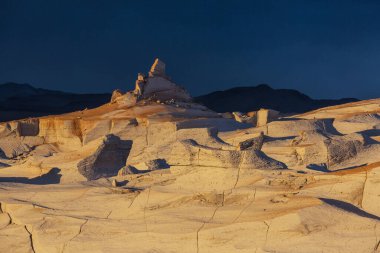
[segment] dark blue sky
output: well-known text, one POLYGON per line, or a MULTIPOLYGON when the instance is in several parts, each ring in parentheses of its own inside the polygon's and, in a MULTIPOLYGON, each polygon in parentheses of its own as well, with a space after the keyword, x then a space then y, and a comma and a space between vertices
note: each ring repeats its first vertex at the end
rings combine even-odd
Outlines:
POLYGON ((156 56, 166 62, 168 75, 195 95, 236 86, 246 86, 267 83, 276 88, 292 88, 297 89, 315 98, 327 98, 350 97, 365 98, 380 97, 380 0, 263 0, 259 1, 191 0, 156 1, 140 0, 129 1, 109 0, 0 0, 0 83, 10 81, 32 84, 37 87, 77 92, 109 92, 116 88, 132 89, 137 72, 147 72, 156 56))

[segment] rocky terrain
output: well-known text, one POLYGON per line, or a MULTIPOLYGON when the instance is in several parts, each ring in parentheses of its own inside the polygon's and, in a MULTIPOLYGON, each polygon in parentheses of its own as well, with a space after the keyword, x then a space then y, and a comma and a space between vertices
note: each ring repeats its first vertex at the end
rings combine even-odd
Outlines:
POLYGON ((157 59, 147 75, 138 74, 134 90, 126 93, 114 91, 110 102, 96 108, 58 115, 5 122, 0 125, 0 252, 258 252, 356 252, 380 252, 380 99, 362 101, 324 108, 302 114, 285 117, 273 110, 263 109, 246 113, 237 112, 220 114, 194 102, 190 95, 167 76, 164 63, 157 59))

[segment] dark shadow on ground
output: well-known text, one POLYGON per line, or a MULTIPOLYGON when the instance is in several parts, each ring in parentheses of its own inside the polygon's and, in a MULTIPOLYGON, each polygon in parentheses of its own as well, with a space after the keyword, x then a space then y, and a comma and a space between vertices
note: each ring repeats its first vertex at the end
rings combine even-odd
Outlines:
POLYGON ((316 171, 324 172, 329 173, 333 172, 344 171, 353 169, 364 166, 369 165, 366 163, 364 164, 362 164, 353 166, 340 169, 334 170, 328 170, 326 164, 310 164, 305 167, 307 168, 316 171))
POLYGON ((362 135, 364 139, 364 144, 365 146, 372 145, 379 145, 379 141, 376 140, 371 138, 372 137, 380 136, 380 129, 367 129, 369 130, 365 130, 358 132, 357 133, 362 135))
POLYGON ((60 183, 61 176, 63 176, 58 172, 62 171, 58 168, 52 168, 49 172, 40 176, 33 178, 30 179, 25 177, 0 177, 0 182, 16 183, 31 184, 41 185, 56 184, 60 183))
POLYGON ((332 199, 325 198, 321 198, 319 199, 323 201, 325 203, 343 210, 357 215, 363 217, 373 219, 379 221, 380 221, 380 217, 369 213, 349 203, 343 201, 332 199))
POLYGON ((362 164, 353 166, 340 169, 332 171, 329 172, 333 172, 344 171, 349 170, 361 167, 368 165, 368 163, 366 163, 362 164))
POLYGON ((279 141, 286 140, 291 140, 295 138, 296 137, 298 136, 289 136, 279 137, 275 137, 265 136, 265 142, 279 141))
POLYGON ((5 163, 0 162, 0 169, 3 168, 9 167, 11 166, 5 163))
POLYGON ((330 172, 327 168, 326 164, 310 164, 305 167, 311 170, 322 172, 330 172))

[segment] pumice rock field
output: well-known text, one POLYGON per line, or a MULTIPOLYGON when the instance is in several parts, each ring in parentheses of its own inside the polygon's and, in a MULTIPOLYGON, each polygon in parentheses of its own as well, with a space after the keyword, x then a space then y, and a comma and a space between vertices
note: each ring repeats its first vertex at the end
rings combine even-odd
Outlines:
POLYGON ((246 113, 217 113, 200 104, 194 103, 190 94, 167 75, 165 64, 157 58, 149 72, 138 74, 134 90, 126 93, 115 89, 109 102, 97 108, 63 114, 5 122, 0 124, 0 252, 66 253, 73 252, 181 252, 185 253, 216 252, 276 252, 289 253, 380 252, 380 99, 367 100, 323 108, 302 114, 287 116, 268 108, 246 113))

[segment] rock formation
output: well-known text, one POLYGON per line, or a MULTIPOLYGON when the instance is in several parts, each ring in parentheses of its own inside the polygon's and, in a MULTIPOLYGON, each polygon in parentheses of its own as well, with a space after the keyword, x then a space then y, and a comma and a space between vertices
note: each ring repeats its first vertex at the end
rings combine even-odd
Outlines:
POLYGON ((263 126, 279 118, 279 112, 274 110, 266 109, 261 109, 258 111, 254 111, 246 113, 237 112, 233 112, 232 114, 235 120, 239 122, 246 123, 253 125, 258 127, 263 126))
POLYGON ((165 63, 158 59, 156 59, 149 72, 148 78, 141 74, 139 74, 136 83, 134 94, 138 95, 139 99, 153 99, 161 101, 167 101, 173 99, 177 101, 182 101, 187 102, 191 101, 191 97, 185 90, 174 83, 168 78, 165 72, 165 63))
POLYGON ((151 68, 148 75, 142 73, 138 73, 137 79, 135 83, 135 90, 122 94, 119 90, 115 90, 112 95, 111 102, 119 104, 121 106, 131 107, 135 105, 140 101, 155 101, 161 103, 186 102, 190 102, 192 99, 188 92, 173 82, 168 77, 165 72, 165 63, 158 59, 156 59, 151 68))
POLYGON ((172 82, 165 72, 165 64, 157 59, 147 75, 139 74, 136 83, 136 90, 124 93, 115 91, 110 102, 97 108, 58 115, 0 123, 0 252, 224 252, 375 252, 379 251, 380 219, 379 190, 380 174, 380 99, 342 105, 286 117, 268 109, 247 113, 230 113, 221 115, 193 102, 187 92, 172 82))
POLYGON ((111 99, 111 103, 116 101, 119 97, 123 96, 124 94, 121 90, 117 89, 113 91, 112 94, 111 99))

